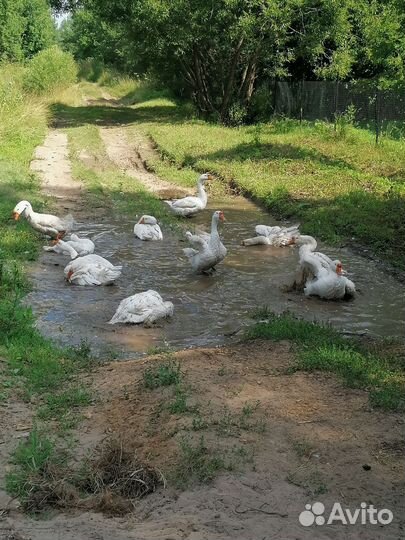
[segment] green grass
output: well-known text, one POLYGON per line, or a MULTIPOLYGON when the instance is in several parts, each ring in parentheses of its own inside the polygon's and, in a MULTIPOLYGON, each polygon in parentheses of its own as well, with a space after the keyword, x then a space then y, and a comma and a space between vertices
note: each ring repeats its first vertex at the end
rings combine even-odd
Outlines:
POLYGON ((31 432, 27 441, 21 441, 17 447, 12 457, 12 462, 15 468, 6 475, 6 489, 12 496, 18 497, 24 505, 28 499, 39 486, 48 467, 53 464, 60 463, 60 455, 57 454, 54 442, 45 434, 34 428, 31 432))
POLYGON ((233 470, 233 464, 225 458, 228 458, 218 449, 207 446, 202 435, 196 443, 190 438, 184 437, 180 440, 179 447, 179 455, 178 464, 173 475, 173 484, 178 487, 184 488, 189 485, 195 483, 206 483, 210 481, 220 472, 227 470, 233 470))
POLYGON ((152 390, 153 389, 164 386, 177 385, 182 381, 182 375, 180 365, 172 360, 167 359, 149 367, 143 372, 143 383, 145 387, 152 390))
POLYGON ((28 199, 37 210, 51 209, 52 203, 40 193, 40 185, 38 177, 30 171, 29 166, 35 147, 42 143, 46 135, 52 102, 67 99, 71 103, 77 103, 78 89, 58 89, 58 94, 52 93, 37 97, 24 90, 23 85, 26 70, 23 66, 1 64, 0 69, 0 357, 5 360, 0 378, 1 400, 7 403, 11 396, 38 403, 39 407, 35 420, 40 428, 34 428, 28 440, 19 444, 12 456, 14 466, 7 478, 7 488, 11 494, 20 497, 24 501, 40 482, 43 469, 55 456, 55 444, 46 433, 51 430, 55 436, 75 426, 77 417, 69 412, 89 402, 89 397, 77 380, 77 375, 92 364, 88 349, 83 343, 80 347, 66 350, 56 347, 36 330, 33 312, 21 302, 30 287, 26 274, 26 266, 37 258, 43 238, 32 230, 24 220, 15 223, 11 218, 11 213, 18 200, 28 199), (52 419, 52 428, 47 427, 47 422, 52 419))
POLYGON ((41 406, 38 412, 38 417, 43 420, 58 419, 67 413, 71 413, 73 408, 74 409, 85 406, 90 405, 92 401, 92 397, 88 390, 82 386, 74 386, 58 393, 48 394, 44 400, 44 405, 41 406))
POLYGON ((270 339, 275 341, 289 340, 297 345, 296 352, 297 359, 293 369, 311 371, 316 370, 335 373, 344 381, 347 386, 354 388, 362 388, 369 391, 370 402, 373 406, 388 410, 405 410, 405 366, 403 362, 403 347, 395 348, 395 344, 387 342, 382 342, 377 346, 369 347, 353 340, 344 339, 341 335, 330 327, 301 320, 288 313, 277 315, 266 312, 267 320, 260 320, 246 331, 246 339, 270 339))
POLYGON ((117 115, 151 138, 157 146, 162 158, 151 163, 159 175, 183 186, 194 186, 196 171, 211 171, 235 187, 258 200, 275 215, 301 220, 301 230, 334 244, 352 243, 368 247, 378 256, 400 269, 405 269, 405 227, 403 217, 405 210, 405 139, 396 140, 384 135, 377 147, 372 132, 349 125, 335 131, 332 124, 321 122, 298 122, 291 120, 279 120, 267 123, 233 128, 206 122, 194 117, 192 107, 177 103, 168 96, 138 82, 125 79, 121 88, 118 81, 108 83, 107 90, 121 100, 122 105, 132 104, 132 109, 118 108, 117 115))

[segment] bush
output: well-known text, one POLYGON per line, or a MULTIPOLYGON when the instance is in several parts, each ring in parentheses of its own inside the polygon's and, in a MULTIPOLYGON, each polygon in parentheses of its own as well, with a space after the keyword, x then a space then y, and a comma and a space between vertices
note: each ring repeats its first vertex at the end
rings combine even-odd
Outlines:
POLYGON ((40 95, 64 88, 74 83, 77 78, 77 66, 71 54, 63 51, 56 46, 49 49, 44 50, 37 54, 29 63, 23 79, 24 89, 29 92, 40 95))
POLYGON ((94 82, 98 82, 102 76, 104 72, 104 65, 102 61, 94 58, 88 58, 79 62, 79 68, 78 75, 79 79, 83 79, 87 81, 94 82))

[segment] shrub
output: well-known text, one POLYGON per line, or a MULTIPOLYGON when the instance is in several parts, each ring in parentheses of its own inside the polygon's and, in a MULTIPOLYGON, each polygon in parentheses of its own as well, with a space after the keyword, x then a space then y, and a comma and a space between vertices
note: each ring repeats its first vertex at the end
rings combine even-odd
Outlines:
POLYGON ((77 78, 77 66, 71 54, 63 51, 56 46, 49 49, 44 50, 37 54, 29 63, 23 79, 24 89, 29 92, 40 95, 64 88, 74 83, 77 78))
POLYGON ((98 82, 102 76, 104 72, 104 65, 102 61, 94 58, 87 58, 79 62, 79 68, 78 75, 79 79, 83 79, 92 82, 98 82))

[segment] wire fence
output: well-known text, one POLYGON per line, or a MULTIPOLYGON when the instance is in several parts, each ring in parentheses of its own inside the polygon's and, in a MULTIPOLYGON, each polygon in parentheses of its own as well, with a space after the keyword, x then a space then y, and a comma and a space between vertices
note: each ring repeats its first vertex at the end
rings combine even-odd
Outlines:
POLYGON ((401 90, 379 90, 369 81, 355 81, 351 82, 331 81, 303 81, 296 82, 273 81, 273 109, 275 115, 304 120, 324 120, 336 123, 344 115, 358 124, 367 127, 375 132, 376 142, 383 131, 394 137, 401 137, 405 135, 405 88, 401 90))

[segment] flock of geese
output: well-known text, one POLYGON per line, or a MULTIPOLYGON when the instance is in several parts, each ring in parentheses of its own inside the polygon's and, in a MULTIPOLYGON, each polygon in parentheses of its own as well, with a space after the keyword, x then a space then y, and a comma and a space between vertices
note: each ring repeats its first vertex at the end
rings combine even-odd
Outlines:
MULTIPOLYGON (((71 216, 62 219, 54 215, 35 213, 30 203, 26 200, 18 202, 13 211, 13 217, 17 221, 22 215, 33 229, 53 239, 52 244, 44 246, 44 250, 70 256, 71 260, 64 269, 64 274, 68 283, 81 286, 110 285, 121 275, 122 266, 116 266, 101 256, 94 254, 95 246, 93 241, 87 238, 81 238, 71 232, 75 222, 71 216), (71 239, 63 240, 69 231, 71 239)), ((316 251, 317 243, 313 237, 300 234, 298 226, 286 227, 257 225, 255 229, 256 237, 242 241, 243 246, 266 245, 281 247, 299 245, 299 260, 295 284, 303 289, 306 296, 315 295, 328 300, 337 300, 353 296, 355 292, 355 284, 344 275, 341 261, 331 259, 326 255, 316 251)), ((213 212, 210 233, 202 232, 194 234, 186 231, 186 237, 191 247, 182 249, 194 272, 210 275, 215 272, 215 267, 227 256, 227 250, 222 242, 218 228, 220 224, 225 221, 224 213, 220 210, 213 212)), ((109 323, 151 324, 162 318, 173 316, 173 304, 163 300, 159 293, 153 290, 149 290, 123 299, 109 323)), ((183 217, 193 216, 205 208, 207 204, 206 182, 214 178, 208 173, 200 176, 197 183, 197 195, 166 201, 174 214, 183 217)), ((134 226, 134 235, 143 241, 162 241, 163 235, 160 226, 153 216, 143 215, 134 226)))

